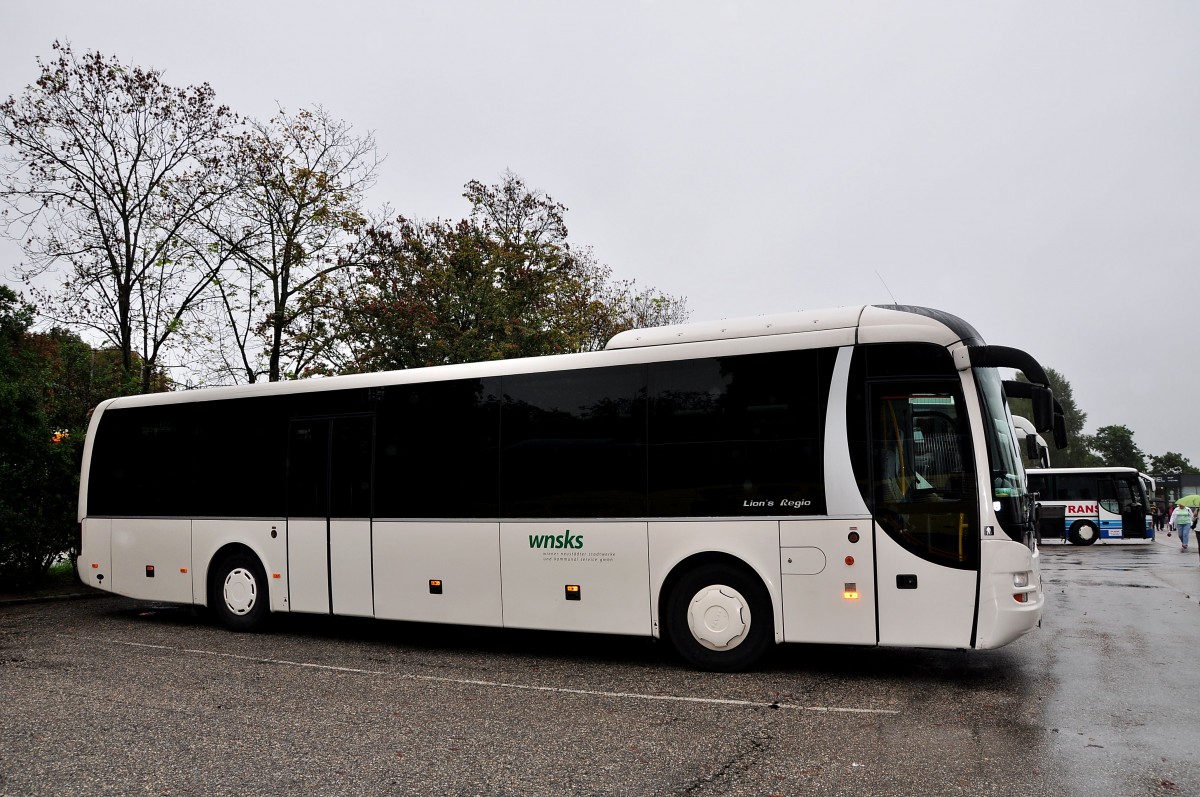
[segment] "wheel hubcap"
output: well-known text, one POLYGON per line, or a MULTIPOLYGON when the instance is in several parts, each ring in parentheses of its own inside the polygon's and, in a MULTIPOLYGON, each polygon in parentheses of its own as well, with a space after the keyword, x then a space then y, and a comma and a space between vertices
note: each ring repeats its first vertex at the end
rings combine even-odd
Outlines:
POLYGON ((235 568, 225 578, 223 590, 225 607, 233 614, 243 616, 249 613, 255 606, 257 599, 257 585, 254 575, 244 568, 235 568))
POLYGON ((749 605, 745 598, 735 589, 722 585, 715 585, 699 590, 690 603, 688 613, 688 624, 694 638, 702 645, 711 650, 729 650, 736 647, 744 641, 749 630, 751 619, 749 605))

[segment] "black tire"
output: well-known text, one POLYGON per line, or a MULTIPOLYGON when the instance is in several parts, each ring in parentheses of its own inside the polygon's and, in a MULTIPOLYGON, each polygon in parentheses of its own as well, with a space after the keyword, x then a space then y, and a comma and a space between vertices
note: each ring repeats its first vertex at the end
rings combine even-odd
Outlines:
POLYGON ((680 656, 692 666, 709 671, 732 672, 748 669, 760 660, 774 639, 773 611, 768 592, 758 577, 747 569, 717 564, 705 564, 685 573, 672 588, 667 600, 665 624, 668 636, 680 656))
POLYGON ((265 627, 270 612, 269 587, 263 568, 256 557, 243 551, 227 556, 213 569, 209 584, 209 606, 221 624, 232 631, 245 632, 259 630, 265 627))
POLYGON ((1075 545, 1085 546, 1094 544, 1099 538, 1099 530, 1093 522, 1086 520, 1077 520, 1070 528, 1068 532, 1068 538, 1071 543, 1075 545))

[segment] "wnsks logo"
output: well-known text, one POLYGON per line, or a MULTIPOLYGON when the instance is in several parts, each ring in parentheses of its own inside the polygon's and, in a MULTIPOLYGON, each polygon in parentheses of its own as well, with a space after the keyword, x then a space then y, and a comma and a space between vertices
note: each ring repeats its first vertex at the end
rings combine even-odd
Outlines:
POLYGON ((582 549, 584 543, 583 536, 572 534, 568 528, 564 534, 552 535, 529 535, 529 548, 534 549, 582 549))

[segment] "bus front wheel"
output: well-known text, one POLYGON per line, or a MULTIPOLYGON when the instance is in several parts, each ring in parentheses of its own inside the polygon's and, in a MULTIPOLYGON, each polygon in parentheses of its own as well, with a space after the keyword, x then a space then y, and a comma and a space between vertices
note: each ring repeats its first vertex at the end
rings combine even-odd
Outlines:
POLYGON ((1094 544, 1099 537, 1099 532, 1096 526, 1092 522, 1085 520, 1078 520, 1069 528, 1068 537, 1072 544, 1084 546, 1094 544))
POLYGON ((686 573, 675 585, 668 598, 666 624, 669 638, 681 657, 692 666, 711 671, 730 672, 748 669, 761 658, 774 636, 772 607, 767 591, 757 576, 745 570, 720 564, 706 564, 686 573))
POLYGON ((264 627, 269 611, 269 589, 264 570, 254 555, 239 551, 223 559, 214 569, 210 584, 209 604, 222 625, 233 631, 253 631, 264 627))

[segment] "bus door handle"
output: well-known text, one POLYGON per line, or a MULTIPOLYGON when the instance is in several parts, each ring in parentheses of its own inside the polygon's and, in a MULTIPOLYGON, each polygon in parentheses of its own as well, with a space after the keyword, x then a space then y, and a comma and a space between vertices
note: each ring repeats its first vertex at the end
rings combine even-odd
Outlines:
POLYGON ((918 585, 918 579, 916 574, 898 574, 896 577, 896 581, 897 589, 917 589, 918 585))

